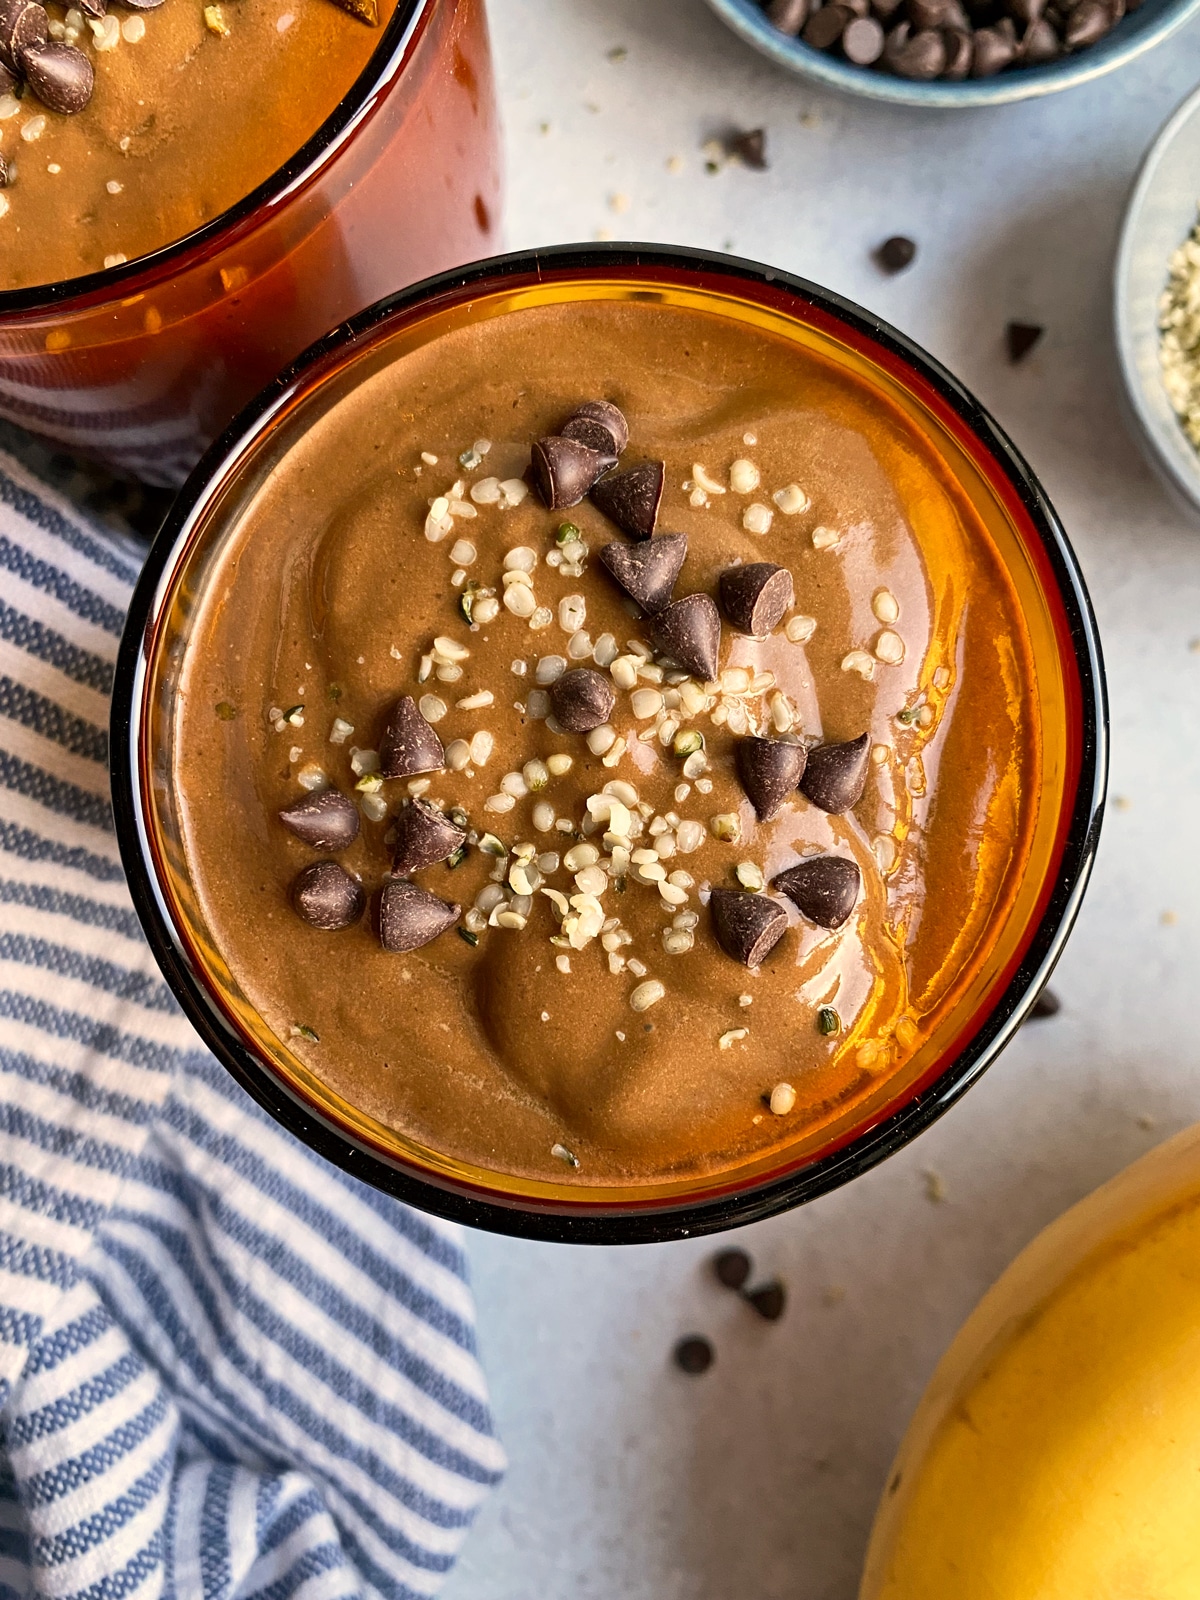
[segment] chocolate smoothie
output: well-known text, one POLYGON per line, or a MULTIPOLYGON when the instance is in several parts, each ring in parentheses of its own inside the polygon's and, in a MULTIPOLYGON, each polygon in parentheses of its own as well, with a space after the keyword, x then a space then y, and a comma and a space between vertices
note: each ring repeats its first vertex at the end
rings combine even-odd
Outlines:
POLYGON ((337 106, 369 60, 396 0, 301 0, 123 0, 108 11, 105 0, 90 0, 83 9, 26 0, 0 0, 0 291, 38 286, 118 265, 170 244, 221 214, 265 181, 311 137, 337 106))
POLYGON ((216 961, 295 1058, 352 1106, 441 1155, 521 1178, 626 1186, 712 1175, 791 1144, 857 1107, 903 1069, 985 967, 1028 853, 1043 761, 1028 639, 1007 573, 968 498, 910 419, 846 367, 744 322, 678 306, 600 300, 513 310, 408 349, 327 410, 232 518, 224 551, 199 595, 174 716, 174 771, 188 872, 216 961))

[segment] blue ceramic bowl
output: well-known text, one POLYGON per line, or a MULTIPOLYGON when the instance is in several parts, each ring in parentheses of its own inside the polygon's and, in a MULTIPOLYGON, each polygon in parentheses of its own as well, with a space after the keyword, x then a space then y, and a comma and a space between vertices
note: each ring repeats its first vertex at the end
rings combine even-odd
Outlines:
POLYGON ((1044 95, 1090 81, 1153 48, 1200 9, 1200 0, 1146 0, 1137 11, 1125 17, 1109 34, 1092 47, 1045 65, 1011 69, 990 78, 960 82, 913 82, 881 71, 855 66, 842 58, 816 50, 800 40, 783 35, 770 24, 758 0, 708 0, 713 10, 736 32, 772 60, 796 74, 850 93, 882 101, 927 108, 993 105, 1044 95))

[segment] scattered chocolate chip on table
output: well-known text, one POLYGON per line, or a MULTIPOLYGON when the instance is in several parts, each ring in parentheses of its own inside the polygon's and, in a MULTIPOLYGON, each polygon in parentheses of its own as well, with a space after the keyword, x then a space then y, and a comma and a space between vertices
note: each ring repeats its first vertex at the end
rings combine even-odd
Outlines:
POLYGON ((714 1273, 721 1285, 729 1290, 740 1291, 747 1281, 752 1270, 752 1262, 750 1256, 740 1248, 734 1247, 720 1251, 713 1259, 712 1264, 714 1273))
POLYGON ((1006 346, 1010 362, 1015 365, 1023 361, 1041 340, 1044 332, 1043 326, 1018 322, 1009 322, 1006 327, 1006 346))
POLYGON ((694 1335, 681 1339, 674 1348, 673 1357, 676 1365, 684 1372, 690 1375, 700 1375, 707 1371, 713 1363, 715 1355, 711 1342, 702 1336, 694 1335))
POLYGON ((775 1321, 781 1318, 786 1307, 786 1289, 780 1280, 772 1280, 754 1289, 743 1291, 743 1298, 764 1320, 775 1321))
POLYGON ((914 241, 906 236, 896 235, 888 238, 880 245, 875 253, 876 259, 882 269, 891 274, 896 274, 908 268, 916 257, 917 247, 914 241))

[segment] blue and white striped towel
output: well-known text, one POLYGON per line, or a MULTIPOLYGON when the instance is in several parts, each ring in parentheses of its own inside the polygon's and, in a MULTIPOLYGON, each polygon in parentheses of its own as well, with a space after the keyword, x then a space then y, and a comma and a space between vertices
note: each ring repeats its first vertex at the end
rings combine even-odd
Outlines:
POLYGON ((387 1199, 323 1163, 267 1119, 202 1048, 161 981, 139 930, 120 869, 107 793, 107 705, 121 624, 138 556, 82 521, 70 506, 0 455, 0 1596, 71 1596, 83 1600, 336 1600, 350 1596, 426 1597, 438 1588, 487 1489, 504 1470, 475 1349, 472 1306, 459 1231, 387 1199))

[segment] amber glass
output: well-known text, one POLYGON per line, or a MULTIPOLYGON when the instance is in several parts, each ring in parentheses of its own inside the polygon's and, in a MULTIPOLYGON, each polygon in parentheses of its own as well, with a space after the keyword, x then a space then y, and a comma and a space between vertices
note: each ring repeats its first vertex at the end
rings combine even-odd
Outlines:
MULTIPOLYGON (((490 1227, 545 1237, 618 1241, 663 1238, 734 1225, 810 1198, 872 1165, 927 1125, 991 1062, 1019 1024, 1061 951, 1090 871, 1102 804, 1106 742, 1102 667, 1086 593, 1064 534, 1038 485, 1009 442, 959 385, 902 337, 811 285, 726 258, 645 248, 617 248, 504 258, 437 281, 381 305, 325 341, 242 417, 193 478, 154 552, 134 605, 119 667, 114 726, 114 790, 123 850, 141 915, 167 976, 213 1049, 273 1113, 331 1158, 417 1204, 490 1227), (179 670, 207 578, 261 485, 307 428, 353 387, 402 354, 453 329, 527 306, 583 300, 649 299, 733 319, 808 349, 872 386, 918 428, 975 509, 1013 588, 1033 662, 1029 738, 1040 758, 1040 782, 1005 895, 994 909, 987 936, 939 1004, 908 1062, 888 1077, 864 1072, 862 1094, 809 1119, 794 1144, 713 1175, 623 1187, 518 1179, 451 1159, 374 1120, 338 1097, 274 1034, 243 995, 210 936, 188 876, 172 774, 179 670)), ((871 1042, 852 1031, 840 1048, 861 1053, 871 1042)), ((920 687, 936 699, 933 658, 920 687)), ((927 552, 936 587, 937 553, 927 552)))
POLYGON ((281 368, 329 328, 388 292, 475 257, 495 242, 499 192, 496 112, 483 0, 400 0, 368 67, 331 118, 288 164, 245 200, 197 232, 126 266, 44 287, 0 293, 0 416, 150 484, 178 486, 219 432, 281 368))

